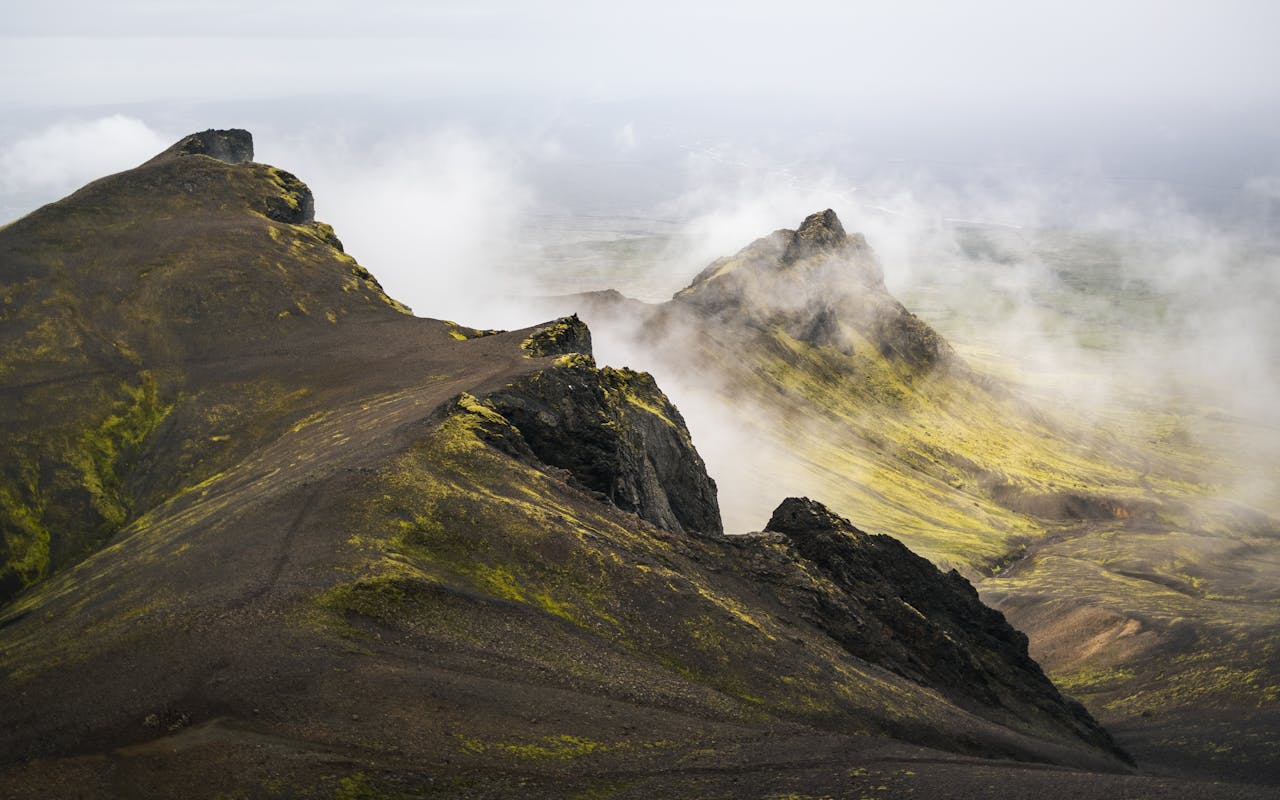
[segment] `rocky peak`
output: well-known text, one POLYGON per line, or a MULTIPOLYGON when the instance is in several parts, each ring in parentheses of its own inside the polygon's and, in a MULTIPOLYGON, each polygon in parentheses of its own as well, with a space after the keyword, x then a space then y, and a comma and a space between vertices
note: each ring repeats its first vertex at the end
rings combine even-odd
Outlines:
MULTIPOLYGON (((597 368, 591 354, 590 330, 575 314, 536 328, 521 344, 530 357, 558 356, 549 367, 483 396, 483 400, 515 428, 532 456, 545 465, 567 470, 581 488, 662 528, 674 532, 714 534, 723 533, 715 482, 707 475, 705 465, 695 449, 682 416, 649 374, 628 369, 597 368)), ((517 447, 510 455, 522 456, 517 447)))
POLYGON ((784 500, 775 510, 765 530, 785 534, 791 538, 819 533, 827 533, 842 531, 863 535, 846 519, 837 515, 822 504, 806 497, 798 498, 791 497, 784 500))
MULTIPOLYGON (((806 498, 788 498, 777 507, 765 531, 783 534, 798 553, 828 579, 833 590, 817 601, 818 609, 796 609, 816 620, 821 628, 851 654, 937 690, 962 707, 1000 719, 1001 713, 1024 719, 1036 718, 1120 757, 1127 758, 1081 705, 1063 697, 1027 653, 1027 637, 1009 625, 1001 613, 985 605, 969 582, 953 570, 945 574, 891 536, 867 534, 820 503, 806 498)), ((782 601, 808 604, 816 601, 798 594, 782 601)))
POLYGON ((540 326, 529 335, 522 343, 522 348, 532 357, 542 357, 578 353, 589 356, 593 355, 591 335, 588 327, 576 314, 560 318, 548 324, 540 326))
MULTIPOLYGON (((173 162, 192 156, 206 156, 229 165, 247 164, 253 161, 254 153, 252 133, 244 129, 209 130, 188 135, 142 165, 143 167, 174 166, 173 162)), ((257 210, 272 220, 295 225, 309 224, 315 221, 314 195, 305 183, 287 171, 263 165, 257 165, 270 182, 257 210)), ((181 184, 185 191, 192 193, 202 190, 209 180, 208 172, 189 162, 178 169, 183 173, 181 184)), ((337 241, 336 237, 326 236, 331 244, 337 241)))
POLYGON ((829 209, 812 214, 805 218, 800 227, 792 233, 790 240, 781 260, 783 264, 790 264, 802 259, 826 252, 835 252, 844 247, 850 240, 842 224, 833 210, 829 209))
POLYGON ((885 287, 881 265, 862 234, 848 234, 834 211, 828 209, 808 215, 796 230, 782 229, 749 245, 733 256, 715 260, 672 300, 724 321, 763 329, 779 327, 794 339, 821 347, 831 347, 848 356, 865 343, 875 346, 880 355, 923 369, 958 362, 948 344, 935 331, 904 308, 885 287))
POLYGON ((210 129, 188 135, 157 156, 152 161, 175 157, 195 155, 205 155, 230 164, 236 164, 253 160, 254 152, 252 135, 249 131, 241 129, 229 129, 223 130, 210 129))

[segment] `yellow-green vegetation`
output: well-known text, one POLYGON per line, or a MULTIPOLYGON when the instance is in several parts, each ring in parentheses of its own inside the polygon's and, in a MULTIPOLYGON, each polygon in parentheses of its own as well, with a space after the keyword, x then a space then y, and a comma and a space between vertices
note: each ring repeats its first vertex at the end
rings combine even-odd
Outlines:
POLYGON ((581 353, 570 353, 559 357, 554 362, 555 366, 570 369, 591 368, 595 368, 596 364, 593 356, 581 353))
POLYGON ((362 773, 355 774, 338 779, 334 795, 334 800, 377 800, 385 796, 380 793, 376 792, 366 776, 362 773))
MULTIPOLYGON (((657 387, 654 380, 650 374, 625 368, 618 369, 607 367, 602 370, 605 379, 601 384, 607 396, 618 399, 660 419, 670 427, 678 429, 683 426, 675 424, 672 418, 678 413, 657 387)), ((595 362, 582 362, 580 356, 571 355, 563 357, 555 363, 559 366, 580 366, 585 363, 589 366, 593 366, 595 362)))
POLYGON ((543 357, 570 352, 574 350, 589 350, 589 334, 585 326, 574 316, 559 319, 538 328, 520 344, 527 357, 543 357))
POLYGON ((762 436, 777 438, 798 451, 802 465, 819 487, 812 490, 868 530, 891 533, 940 564, 956 567, 971 574, 994 571, 1032 541, 1053 530, 1079 523, 1080 517, 1124 519, 1134 513, 1160 507, 1163 498, 1182 496, 1198 488, 1182 480, 1150 472, 1147 456, 1103 433, 1072 431, 1048 422, 1011 396, 971 378, 965 371, 943 367, 931 373, 884 357, 864 338, 849 354, 799 341, 775 327, 759 342, 752 362, 744 366, 754 377, 740 376, 736 384, 753 388, 758 408, 779 408, 778 416, 756 421, 762 436))
POLYGON ((122 385, 121 389, 126 399, 117 402, 115 409, 102 423, 83 435, 80 452, 72 458, 83 474, 84 485, 90 496, 93 507, 110 527, 117 528, 129 517, 130 500, 123 492, 121 471, 127 471, 140 446, 172 408, 172 404, 163 404, 158 398, 156 381, 150 372, 143 372, 138 386, 122 385))
POLYGON ((549 735, 530 742, 489 742, 458 734, 460 752, 468 754, 494 753, 520 761, 562 761, 573 760, 596 754, 639 747, 657 746, 652 744, 625 741, 603 742, 568 734, 549 735))
POLYGON ((497 334, 503 332, 495 329, 479 329, 463 326, 451 320, 444 320, 442 321, 447 327, 447 333, 453 339, 459 341, 463 341, 497 334))
POLYGON ((0 483, 0 520, 6 557, 0 576, 23 586, 32 584, 46 575, 50 564, 50 534, 44 523, 44 502, 39 486, 39 471, 30 461, 18 463, 18 486, 12 487, 0 483))
MULTIPOLYGON (((1198 652, 1173 656, 1168 663, 1158 666, 1148 678, 1148 685, 1142 691, 1125 694, 1106 701, 1105 708, 1113 712, 1119 711, 1129 715, 1192 708, 1204 710, 1217 707, 1237 707, 1246 699, 1259 710, 1275 709, 1280 700, 1280 682, 1275 674, 1261 667, 1248 668, 1222 662, 1222 653, 1198 652)), ((1093 686, 1094 691, 1104 691, 1107 687, 1093 686)))
POLYGON ((1118 686, 1132 680, 1135 675, 1133 670, 1124 668, 1103 668, 1091 665, 1086 665, 1070 672, 1059 673, 1054 677, 1055 684, 1066 693, 1076 696, 1092 694, 1118 686))
MULTIPOLYGON (((3 562, 0 566, 0 583, 7 584, 9 592, 39 582, 55 568, 49 502, 51 494, 64 504, 68 497, 83 496, 92 512, 75 531, 62 531, 61 552, 74 552, 93 545, 122 527, 130 516, 132 501, 125 483, 146 441, 173 407, 160 399, 157 382, 151 371, 138 374, 136 384, 124 382, 84 411, 88 420, 72 416, 43 438, 14 441, 8 456, 13 459, 0 477, 0 529, 3 533, 3 562)), ((56 522, 65 525, 66 516, 59 516, 56 522)))
MULTIPOLYGON (((636 524, 636 518, 592 501, 554 476, 502 453, 487 443, 513 434, 505 418, 484 401, 464 394, 429 434, 381 471, 367 490, 368 505, 352 509, 344 525, 349 531, 350 564, 300 617, 308 628, 340 641, 348 650, 372 652, 385 629, 447 640, 451 647, 473 648, 499 659, 544 667, 612 693, 622 683, 639 680, 649 692, 667 694, 745 722, 780 713, 859 733, 913 725, 922 718, 959 724, 960 713, 936 695, 875 670, 856 667, 839 644, 822 636, 800 641, 787 623, 760 609, 770 593, 750 582, 722 581, 699 565, 723 559, 717 544, 636 524)), ((522 757, 576 757, 601 750, 595 745, 561 739, 485 745, 487 750, 522 757)), ((797 563, 793 579, 829 589, 823 578, 797 563)))
POLYGON ((304 192, 308 191, 303 183, 290 173, 275 167, 263 165, 263 168, 274 184, 276 191, 271 199, 278 200, 287 206, 292 211, 297 212, 301 210, 304 192))

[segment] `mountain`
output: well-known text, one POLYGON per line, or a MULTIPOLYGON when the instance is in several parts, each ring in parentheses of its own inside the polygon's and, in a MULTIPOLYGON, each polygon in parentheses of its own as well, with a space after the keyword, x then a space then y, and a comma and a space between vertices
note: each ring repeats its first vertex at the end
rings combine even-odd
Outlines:
POLYGON ((1166 415, 1138 410, 1093 417, 1024 397, 1014 385, 975 369, 929 325, 905 309, 886 289, 877 257, 863 236, 847 233, 834 212, 826 209, 714 262, 664 304, 640 303, 610 291, 549 300, 548 312, 573 307, 613 348, 647 364, 686 410, 695 435, 713 434, 703 453, 721 480, 729 531, 767 513, 769 491, 811 492, 868 531, 891 534, 944 569, 955 569, 973 582, 983 598, 1029 635, 1031 652, 1053 679, 1087 702, 1142 766, 1218 779, 1280 782, 1280 720, 1272 711, 1280 691, 1280 599, 1272 581, 1280 566, 1278 509, 1254 508, 1230 501, 1214 483, 1212 459, 1166 415))
POLYGON ((864 343, 872 342, 882 356, 916 367, 928 368, 954 363, 953 354, 946 341, 893 298, 884 285, 883 272, 873 251, 860 234, 848 235, 834 211, 829 209, 808 216, 796 231, 782 229, 753 243, 732 257, 715 260, 673 298, 722 324, 731 326, 776 327, 792 339, 816 347, 828 347, 850 356, 864 343))
MULTIPOLYGON (((4 304, 0 365, 5 398, 2 525, 6 594, 0 610, 0 796, 213 797, 756 797, 978 790, 998 780, 1014 796, 1040 795, 1066 781, 1083 797, 1141 794, 1221 796, 1212 785, 1133 774, 1127 756, 1081 706, 1060 694, 1028 654, 1027 641, 955 571, 944 573, 888 536, 868 534, 814 500, 781 497, 763 532, 725 537, 718 496, 682 416, 648 373, 596 365, 589 327, 572 315, 519 331, 486 331, 412 316, 346 253, 331 228, 314 220, 311 193, 294 175, 254 162, 246 131, 204 131, 137 168, 103 179, 0 230, 4 304)), ((937 369, 953 360, 940 346, 932 360, 893 350, 913 370, 937 369)), ((819 230, 812 249, 802 242, 791 265, 804 269, 828 247, 819 230)), ((1234 797, 1265 797, 1265 789, 1233 787, 1234 797)))

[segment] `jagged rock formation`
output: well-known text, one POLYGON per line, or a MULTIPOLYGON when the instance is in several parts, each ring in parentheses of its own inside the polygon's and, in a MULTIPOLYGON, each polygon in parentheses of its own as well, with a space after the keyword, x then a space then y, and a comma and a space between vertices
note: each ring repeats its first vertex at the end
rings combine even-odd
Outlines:
POLYGON ((229 129, 223 130, 209 129, 185 137, 152 159, 149 163, 182 156, 203 155, 231 164, 253 161, 254 153, 252 136, 249 131, 241 129, 229 129))
POLYGON ((692 444, 684 420, 648 374, 625 369, 597 369, 591 355, 589 330, 576 317, 566 318, 537 331, 525 344, 540 355, 566 353, 553 366, 484 397, 496 410, 514 424, 534 455, 544 463, 567 470, 583 485, 619 507, 672 532, 723 533, 715 486, 692 444))
POLYGON ((555 355, 566 355, 576 353, 592 355, 591 335, 588 328, 575 314, 539 328, 521 344, 531 356, 540 357, 555 355))
POLYGON ((733 256, 716 260, 673 298, 678 303, 687 304, 723 321, 765 328, 778 324, 797 340, 851 354, 862 340, 872 342, 883 354, 920 368, 955 362, 953 351, 937 333, 893 298, 884 287, 882 267, 862 234, 848 235, 831 208, 808 216, 796 230, 782 229, 752 243, 733 256))
POLYGON ((1041 716, 1055 725, 1073 729, 1083 740, 1119 753, 1111 738, 1080 704, 1065 700, 1027 653, 1027 637, 1009 625, 1002 614, 982 603, 972 585, 954 570, 945 574, 890 536, 866 534, 822 505, 807 498, 787 498, 775 511, 764 530, 784 534, 798 553, 832 581, 836 591, 817 596, 792 595, 798 611, 810 613, 820 627, 853 654, 939 691, 960 705, 981 713, 996 707, 1026 718, 1041 716))

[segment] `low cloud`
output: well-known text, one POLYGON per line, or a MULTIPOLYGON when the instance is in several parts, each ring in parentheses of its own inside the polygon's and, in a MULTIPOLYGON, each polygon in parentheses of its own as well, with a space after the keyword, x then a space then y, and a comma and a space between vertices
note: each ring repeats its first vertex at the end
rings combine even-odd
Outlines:
POLYGON ((133 167, 153 156, 172 143, 171 138, 156 131, 141 120, 117 114, 85 121, 58 122, 40 131, 0 146, 0 193, 7 196, 28 195, 47 202, 57 199, 96 178, 133 167))
MULTIPOLYGON (((1017 382, 1035 404, 1053 413, 1063 411, 1104 436, 1124 408, 1139 412, 1124 419, 1174 420, 1215 459, 1200 477, 1229 496, 1266 507, 1273 489, 1248 476, 1272 474, 1280 438, 1269 418, 1280 396, 1280 246, 1248 229, 1205 218, 1167 185, 1120 183, 1088 163, 1052 175, 1013 164, 980 169, 971 181, 941 180, 920 166, 889 168, 851 178, 828 166, 775 162, 759 152, 722 147, 692 149, 685 161, 687 191, 654 209, 651 216, 685 220, 658 268, 671 292, 682 287, 707 264, 780 227, 795 228, 807 214, 831 206, 849 230, 863 233, 882 261, 888 288, 985 370, 993 369, 1017 382)), ((764 451, 723 408, 741 393, 714 384, 715 376, 695 374, 682 356, 681 338, 697 332, 667 332, 668 346, 651 347, 656 331, 641 330, 633 348, 617 337, 600 336, 602 360, 649 370, 682 410, 725 500, 725 514, 738 528, 759 516, 761 476, 782 472, 789 482, 813 479, 785 466, 787 459, 764 451)), ((1270 176, 1250 181, 1249 190, 1265 197, 1275 189, 1270 176)))
POLYGON ((535 192, 520 176, 520 166, 529 155, 501 140, 479 136, 463 128, 452 127, 398 135, 360 144, 340 138, 297 137, 273 143, 269 160, 294 172, 312 188, 316 198, 317 217, 333 225, 348 252, 374 273, 390 295, 410 305, 418 315, 453 319, 466 325, 493 326, 505 321, 495 310, 496 301, 525 294, 529 288, 521 275, 509 268, 522 225, 535 200, 535 192))

